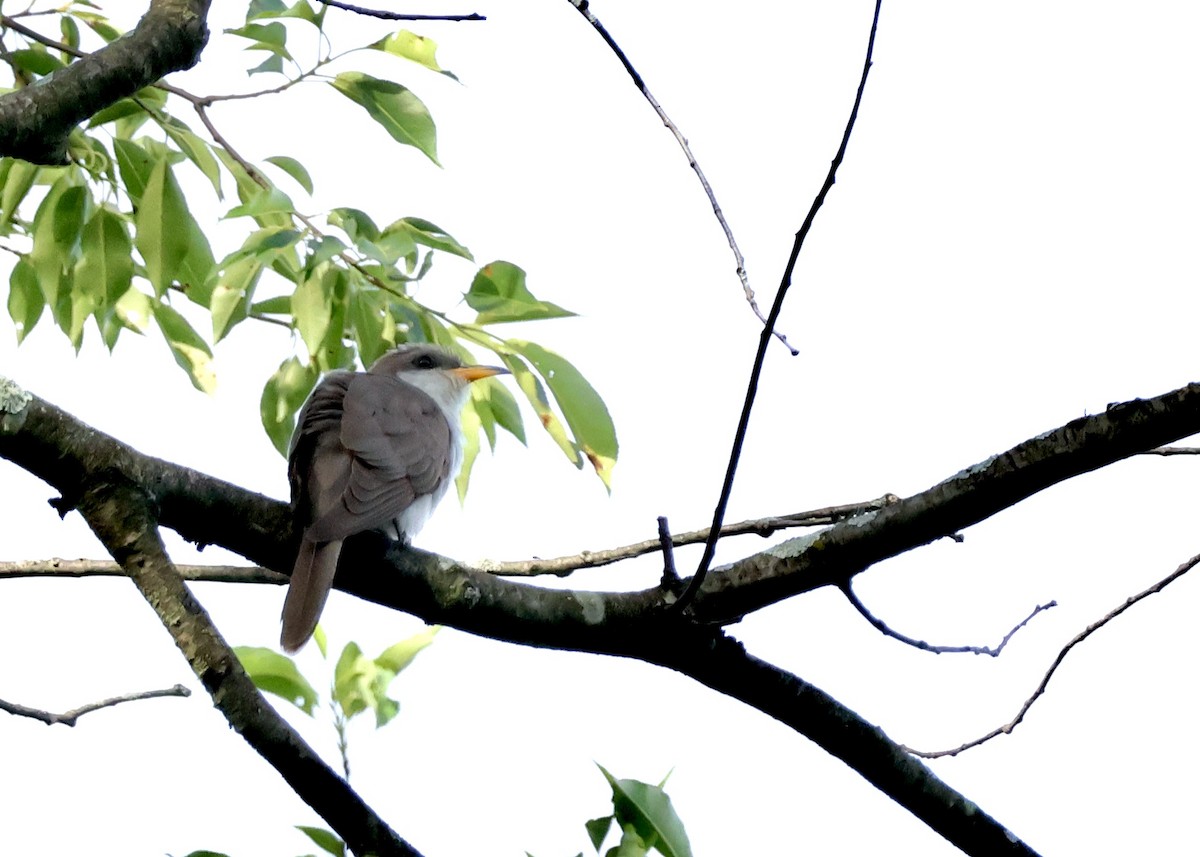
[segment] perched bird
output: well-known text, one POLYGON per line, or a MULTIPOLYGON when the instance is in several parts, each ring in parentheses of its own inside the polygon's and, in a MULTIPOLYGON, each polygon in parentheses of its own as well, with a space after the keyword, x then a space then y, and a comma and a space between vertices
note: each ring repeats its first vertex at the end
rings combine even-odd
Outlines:
POLYGON ((462 459, 460 416, 471 382, 508 371, 491 366, 464 366, 455 354, 431 344, 404 344, 380 358, 366 372, 334 371, 323 377, 302 408, 290 445, 289 468, 294 525, 303 535, 282 612, 281 645, 285 651, 297 651, 312 635, 332 585, 343 540, 363 531, 381 530, 406 543, 424 524, 453 481, 462 459))

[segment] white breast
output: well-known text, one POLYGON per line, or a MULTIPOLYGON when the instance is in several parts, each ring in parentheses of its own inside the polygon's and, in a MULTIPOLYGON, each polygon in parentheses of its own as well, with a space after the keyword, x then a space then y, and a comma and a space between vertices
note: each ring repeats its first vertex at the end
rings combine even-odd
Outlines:
POLYGON ((451 432, 450 466, 448 476, 430 494, 422 495, 398 516, 394 523, 395 531, 389 534, 396 538, 409 540, 420 531, 432 515, 435 508, 448 491, 462 464, 464 439, 461 429, 461 413, 469 394, 468 383, 457 376, 435 370, 416 370, 397 374, 399 379, 420 389, 431 397, 445 416, 451 432))

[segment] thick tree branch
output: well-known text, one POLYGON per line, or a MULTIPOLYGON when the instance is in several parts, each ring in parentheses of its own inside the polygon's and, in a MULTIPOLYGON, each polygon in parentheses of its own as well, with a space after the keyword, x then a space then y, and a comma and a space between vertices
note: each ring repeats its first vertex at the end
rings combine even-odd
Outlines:
MULTIPOLYGON (((719 622, 777 600, 827 584, 840 584, 879 560, 964 528, 1067 478, 1200 431, 1200 385, 1191 385, 1158 397, 1121 404, 1025 442, 910 498, 836 525, 804 539, 795 539, 723 568, 714 569, 695 605, 698 615, 719 622)), ((339 588, 438 623, 520 644, 623 656, 671 666, 717 688, 718 681, 689 650, 663 649, 669 643, 683 646, 708 632, 670 610, 671 595, 659 589, 620 593, 550 590, 496 577, 451 560, 395 544, 379 534, 367 533, 347 541, 338 578, 339 588)), ((56 486, 68 498, 57 505, 64 511, 79 502, 81 486, 100 473, 128 479, 157 504, 160 520, 192 540, 223 545, 269 567, 288 569, 292 555, 286 506, 192 471, 141 455, 41 401, 0 390, 0 453, 56 486)), ((819 737, 845 728, 846 712, 831 701, 825 706, 809 703, 822 697, 803 686, 799 692, 777 675, 773 681, 742 687, 736 677, 721 679, 723 690, 811 736, 877 786, 891 776, 873 769, 902 750, 868 724, 847 744, 819 737)), ((959 796, 929 805, 918 793, 942 788, 918 769, 890 795, 940 832, 956 828, 942 813, 976 817, 979 810, 959 796)))
POLYGON ((300 797, 329 823, 355 853, 419 857, 418 853, 385 824, 337 774, 325 764, 274 709, 262 698, 236 657, 170 563, 148 505, 148 498, 133 484, 110 472, 90 475, 78 506, 92 530, 123 568, 158 615, 220 711, 236 731, 283 776, 300 797))
POLYGON ((875 512, 860 516, 807 536, 789 540, 765 551, 715 570, 694 607, 698 615, 711 621, 728 621, 787 597, 828 585, 840 585, 875 563, 967 528, 1055 484, 1147 450, 1200 432, 1200 384, 1194 383, 1157 397, 1112 405, 1103 413, 1080 418, 962 471, 920 493, 875 512))
MULTIPOLYGON (((1060 481, 1200 431, 1200 383, 1152 399, 1130 401, 1036 437, 908 498, 714 570, 695 606, 699 616, 707 622, 726 622, 787 597, 827 585, 840 585, 875 563, 974 524, 1060 481)), ((288 570, 294 554, 286 505, 200 473, 137 452, 34 397, 18 411, 0 417, 0 454, 56 487, 64 496, 56 505, 63 514, 73 508, 85 474, 110 470, 132 480, 157 504, 160 521, 195 543, 222 545, 269 569, 288 570)), ((414 549, 398 547, 373 534, 351 539, 337 587, 372 600, 420 614, 420 604, 441 612, 456 603, 470 607, 459 619, 464 629, 529 643, 570 648, 577 637, 588 638, 601 626, 659 623, 672 598, 657 588, 623 594, 540 589, 502 580, 465 564, 414 549), (378 573, 381 565, 391 566, 394 576, 378 573)))
POLYGON ((105 107, 146 87, 171 72, 189 68, 196 63, 208 37, 206 22, 210 0, 151 0, 149 8, 134 30, 101 49, 63 68, 38 83, 0 96, 0 155, 20 158, 40 164, 61 165, 68 162, 68 136, 77 125, 105 107))

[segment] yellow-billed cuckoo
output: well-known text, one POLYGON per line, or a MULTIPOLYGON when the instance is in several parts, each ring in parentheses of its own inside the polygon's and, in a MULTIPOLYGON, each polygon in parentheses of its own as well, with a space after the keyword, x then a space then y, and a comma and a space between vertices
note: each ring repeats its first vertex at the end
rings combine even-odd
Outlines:
POLYGON ((303 535, 282 612, 281 646, 287 651, 297 651, 312 635, 332 585, 343 540, 363 531, 380 530, 406 542, 423 526, 455 476, 463 458, 460 418, 470 382, 508 371, 490 366, 464 366, 455 354, 433 345, 402 345, 377 360, 367 372, 334 371, 321 380, 302 408, 290 445, 289 468, 294 525, 303 535))

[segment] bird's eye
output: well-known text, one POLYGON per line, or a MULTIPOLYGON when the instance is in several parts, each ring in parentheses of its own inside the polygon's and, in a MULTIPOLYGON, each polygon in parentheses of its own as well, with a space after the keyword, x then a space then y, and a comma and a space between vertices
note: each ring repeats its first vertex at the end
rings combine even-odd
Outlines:
POLYGON ((420 369, 431 369, 435 367, 435 362, 433 357, 429 355, 419 355, 413 362, 414 367, 420 369))

